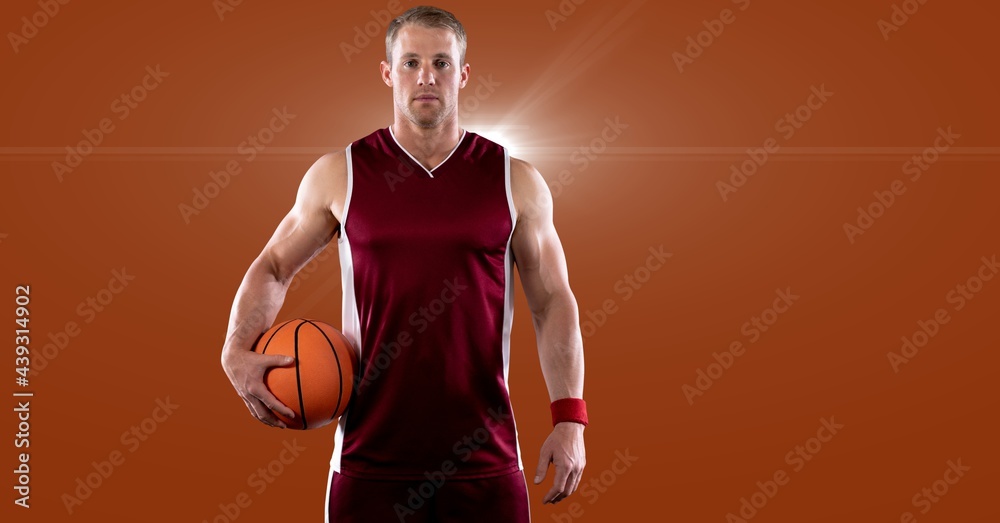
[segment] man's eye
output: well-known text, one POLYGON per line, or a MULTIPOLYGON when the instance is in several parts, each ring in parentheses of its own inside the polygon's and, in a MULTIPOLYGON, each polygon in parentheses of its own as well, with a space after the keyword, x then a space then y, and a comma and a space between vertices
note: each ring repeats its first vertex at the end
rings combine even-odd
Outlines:
POLYGON ((443 61, 439 61, 438 64, 443 67, 447 67, 449 65, 448 62, 443 61))

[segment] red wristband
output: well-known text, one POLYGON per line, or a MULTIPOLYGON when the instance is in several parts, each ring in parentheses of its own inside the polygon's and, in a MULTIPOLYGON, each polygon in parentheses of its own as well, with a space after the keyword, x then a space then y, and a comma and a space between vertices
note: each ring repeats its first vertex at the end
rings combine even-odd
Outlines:
POLYGON ((563 422, 572 422, 579 423, 585 426, 588 426, 588 418, 585 401, 577 398, 567 398, 554 401, 550 405, 552 416, 553 425, 563 422))

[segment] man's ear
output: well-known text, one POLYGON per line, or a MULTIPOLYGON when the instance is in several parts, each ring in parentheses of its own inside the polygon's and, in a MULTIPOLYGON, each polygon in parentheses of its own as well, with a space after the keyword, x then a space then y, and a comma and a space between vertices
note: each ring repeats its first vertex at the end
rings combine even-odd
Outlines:
POLYGON ((466 63, 462 68, 462 80, 460 86, 461 89, 464 89, 468 82, 471 75, 471 68, 470 64, 466 63))
POLYGON ((387 86, 392 87, 391 66, 384 60, 379 63, 380 75, 383 81, 387 86))

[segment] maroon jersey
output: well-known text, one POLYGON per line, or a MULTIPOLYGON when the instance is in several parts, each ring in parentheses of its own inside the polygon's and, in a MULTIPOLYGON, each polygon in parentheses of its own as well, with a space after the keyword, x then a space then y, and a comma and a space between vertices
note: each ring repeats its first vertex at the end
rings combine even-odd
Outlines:
POLYGON ((507 386, 513 296, 511 239, 514 221, 508 152, 504 147, 466 130, 453 152, 437 167, 427 170, 397 142, 390 128, 383 128, 347 147, 348 185, 339 240, 343 288, 343 331, 360 353, 360 367, 352 402, 337 426, 331 469, 347 476, 374 479, 423 479, 431 477, 473 478, 495 476, 523 469, 507 386))

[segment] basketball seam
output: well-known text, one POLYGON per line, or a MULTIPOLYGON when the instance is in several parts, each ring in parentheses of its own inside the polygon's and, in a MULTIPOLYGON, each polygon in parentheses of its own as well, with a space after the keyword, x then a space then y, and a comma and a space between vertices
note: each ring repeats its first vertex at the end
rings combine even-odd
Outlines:
POLYGON ((302 320, 302 323, 299 323, 296 328, 294 338, 295 365, 296 373, 296 385, 298 394, 302 426, 303 430, 308 429, 308 425, 301 385, 300 367, 299 360, 299 331, 301 328, 308 320, 302 320))
POLYGON ((336 416, 336 413, 339 412, 343 394, 343 376, 341 363, 334 344, 320 327, 308 319, 304 321, 314 326, 324 337, 326 339, 337 362, 337 369, 341 385, 338 389, 338 402, 336 407, 334 410, 334 415, 330 417, 331 422, 336 416))
MULTIPOLYGON (((285 326, 295 320, 288 320, 280 325, 271 335, 268 339, 263 348, 261 354, 266 354, 267 347, 276 334, 285 326)), ((251 350, 253 351, 253 347, 251 350)))

